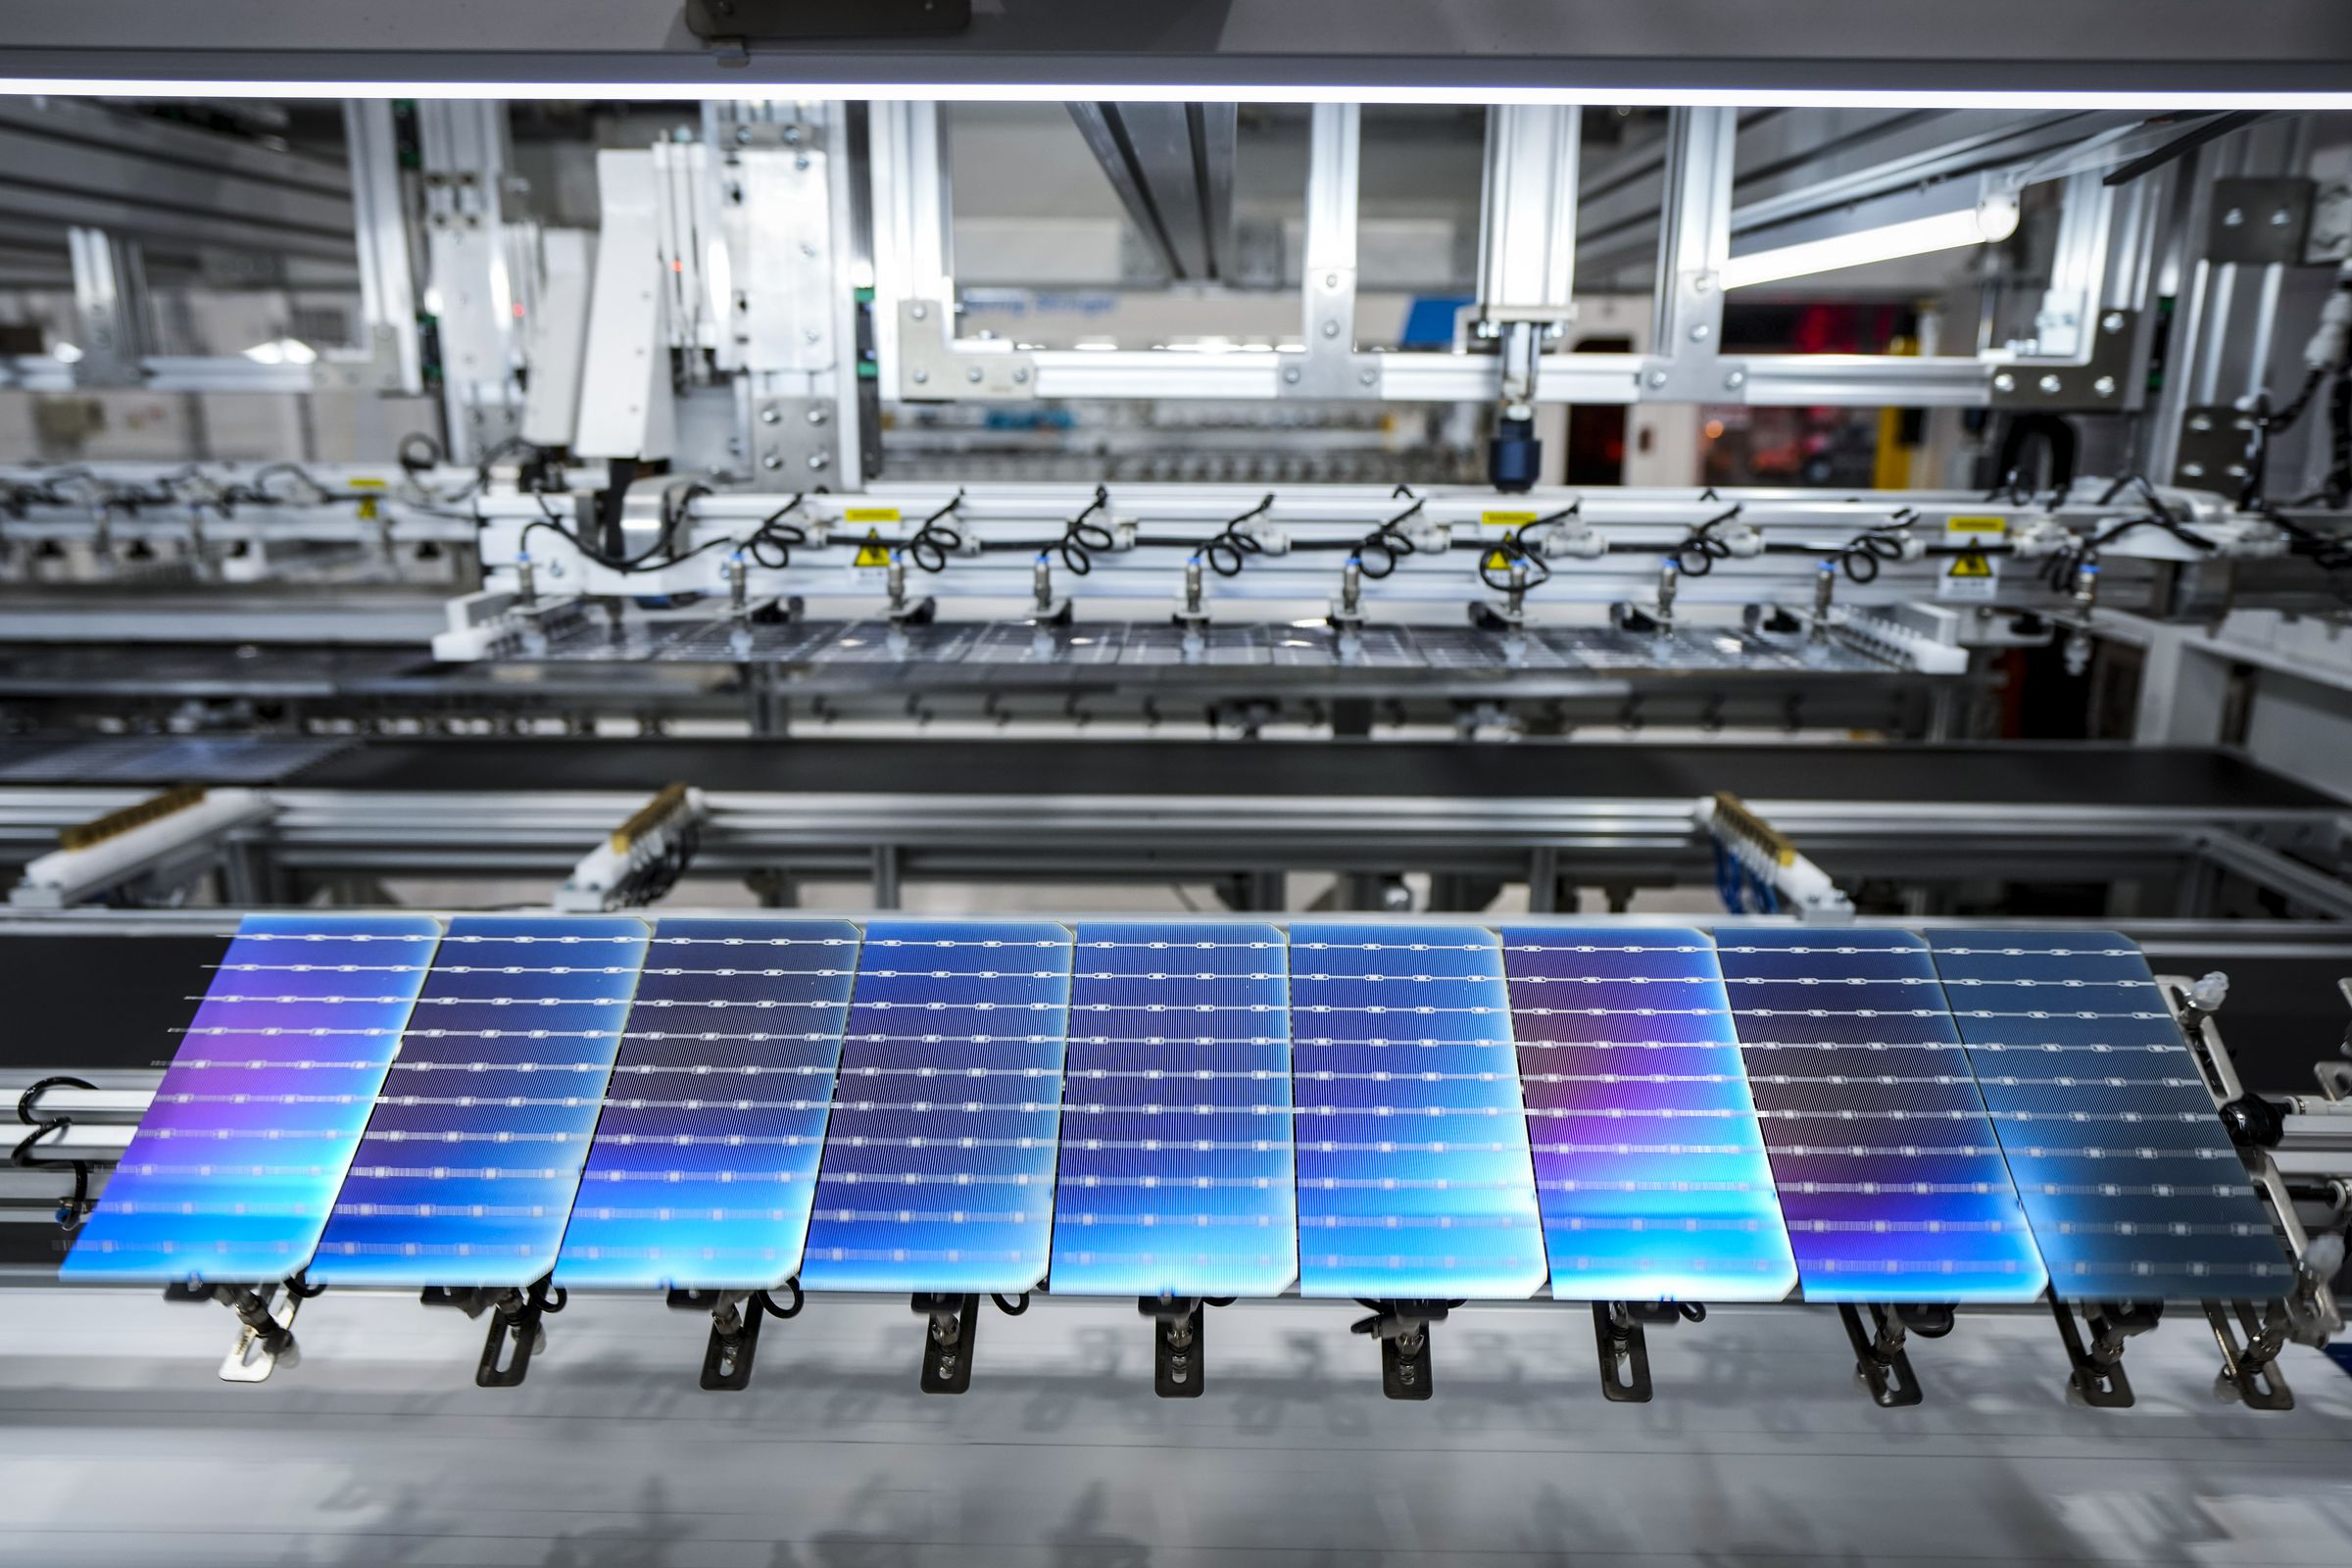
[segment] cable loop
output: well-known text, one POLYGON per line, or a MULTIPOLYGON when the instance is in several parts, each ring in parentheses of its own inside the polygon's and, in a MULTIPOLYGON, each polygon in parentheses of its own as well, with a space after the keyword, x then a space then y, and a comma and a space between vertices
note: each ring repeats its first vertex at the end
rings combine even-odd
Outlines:
POLYGON ((1093 552, 1107 552, 1115 548, 1115 539, 1109 529, 1087 520, 1107 506, 1107 487, 1098 484, 1093 501, 1070 520, 1055 547, 1064 566, 1077 576, 1089 575, 1093 568, 1093 552))

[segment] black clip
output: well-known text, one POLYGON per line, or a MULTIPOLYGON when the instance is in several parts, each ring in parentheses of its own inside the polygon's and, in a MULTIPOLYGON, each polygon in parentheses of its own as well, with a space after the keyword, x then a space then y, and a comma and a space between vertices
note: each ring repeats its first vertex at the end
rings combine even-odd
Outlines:
POLYGON ((2294 1408, 2294 1396, 2276 1369, 2276 1357, 2288 1341, 2291 1325, 2283 1302, 2273 1301, 2264 1315, 2259 1317, 2252 1301, 2229 1302, 2238 1322, 2233 1327, 2222 1301, 2206 1300, 2202 1304, 2223 1356, 2223 1370, 2219 1382, 2233 1386, 2238 1397, 2251 1409, 2280 1411, 2294 1408), (2241 1344, 2237 1336, 2241 1328, 2245 1337, 2241 1344))
POLYGON ((2069 1387, 2088 1405, 2105 1408, 2127 1408, 2134 1404, 2136 1398, 2123 1362, 2128 1338, 2155 1329, 2161 1317, 2163 1303, 2084 1302, 2082 1327, 2078 1327, 2074 1304, 2054 1299, 2051 1304, 2072 1368, 2069 1387), (2081 1329, 2086 1327, 2091 1337, 2086 1348, 2081 1329))
POLYGON ((1612 1402, 1648 1402, 1652 1395, 1644 1324, 1671 1325, 1678 1321, 1704 1322, 1705 1306, 1695 1303, 1662 1302, 1595 1302, 1592 1304, 1603 1397, 1612 1402))
POLYGON ((925 1394, 959 1395, 968 1391, 972 1371, 979 1298, 976 1294, 963 1295, 922 1293, 912 1296, 911 1310, 929 1319, 919 1386, 925 1394))
POLYGON ((1224 1302, 1182 1297, 1157 1298, 1146 1297, 1138 1298, 1139 1313, 1154 1321, 1154 1393, 1161 1397, 1198 1397, 1204 1389, 1204 1328, 1206 1307, 1224 1302))
POLYGON ((787 1281, 784 1289, 790 1292, 790 1307, 779 1307, 766 1290, 747 1293, 674 1290, 668 1293, 667 1304, 674 1309, 710 1311, 711 1325, 700 1378, 700 1388, 714 1392, 739 1392, 748 1388, 763 1319, 769 1316, 786 1319, 799 1315, 806 1299, 796 1278, 787 1281))
MULTIPOLYGON (((479 1388, 505 1388, 522 1384, 532 1357, 545 1344, 542 1316, 562 1311, 568 1297, 561 1288, 551 1289, 549 1279, 544 1277, 523 1290, 510 1290, 497 1295, 488 1302, 492 1319, 474 1380, 479 1388)), ((491 1292, 474 1292, 475 1300, 493 1297, 491 1292)), ((479 1316, 480 1306, 468 1307, 468 1316, 479 1316)))
POLYGON ((1359 1298, 1359 1303, 1375 1314, 1352 1325, 1350 1332, 1378 1337, 1381 1345, 1384 1393, 1391 1399, 1427 1400, 1434 1394, 1434 1375, 1429 1331, 1433 1325, 1446 1321, 1451 1308, 1463 1303, 1458 1300, 1376 1300, 1359 1298))
POLYGON ((1888 1408, 1921 1404, 1923 1396, 1905 1351, 1906 1324, 1899 1310, 1875 1303, 1839 1303, 1838 1311, 1856 1357, 1856 1372, 1880 1406, 1888 1408), (1868 1307, 1873 1325, 1866 1330, 1858 1307, 1868 1307))

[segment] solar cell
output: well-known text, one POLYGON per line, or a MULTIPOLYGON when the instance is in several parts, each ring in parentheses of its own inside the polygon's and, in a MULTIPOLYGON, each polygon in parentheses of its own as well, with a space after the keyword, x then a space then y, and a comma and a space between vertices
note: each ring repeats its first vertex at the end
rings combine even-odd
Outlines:
POLYGON ((779 1287, 798 1270, 806 1235, 860 940, 858 928, 845 921, 671 918, 656 924, 554 1277, 564 1288, 765 1290, 779 1287))
POLYGON ((2274 1298, 2290 1283, 2285 1257, 2175 1021, 2138 948, 2113 932, 2016 931, 1946 932, 1932 939, 1936 964, 2058 1299, 2128 1300, 2274 1298))
POLYGON ((1592 1300, 1775 1301, 1787 1298, 1797 1279, 1713 947, 1706 935, 1691 929, 1526 927, 1501 932, 1554 1298, 1592 1300))
POLYGON ((1296 925, 1291 932, 1291 985, 1301 1295, 1414 1299, 1526 1298, 1544 1283, 1544 1262, 1499 951, 1494 933, 1469 926, 1296 925))
POLYGON ((1028 1291, 1047 1274, 1071 970, 1071 933, 1052 922, 890 922, 870 923, 861 952, 801 1279, 809 1290, 961 1293, 1028 1291))
POLYGON ((1288 978, 1284 937, 1267 924, 1101 923, 1081 924, 1076 939, 1051 1277, 1055 1293, 1176 1297, 1277 1296, 1297 1278, 1298 1236, 1293 1152, 1288 978))
POLYGON ((1805 1298, 1822 1301, 1998 1302, 2034 1300, 2048 1282, 1925 942, 1900 931, 1754 929, 1719 931, 1716 948, 1805 1298))
POLYGON ((412 915, 319 916, 245 915, 218 964, 149 1108, 60 1271, 69 1281, 267 1283, 287 1279, 310 1262, 442 934, 436 919, 412 915))
POLYGON ((627 916, 454 916, 309 1273, 315 1282, 378 1287, 512 1288, 537 1281, 553 1267, 611 1073, 646 947, 647 925, 627 916))

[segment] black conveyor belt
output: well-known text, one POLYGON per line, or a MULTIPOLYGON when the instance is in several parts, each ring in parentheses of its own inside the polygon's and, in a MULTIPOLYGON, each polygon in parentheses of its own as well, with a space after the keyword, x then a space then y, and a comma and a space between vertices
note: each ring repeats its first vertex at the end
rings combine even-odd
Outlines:
POLYGON ((1667 745, 1567 742, 1500 744, 1366 741, 827 740, 451 740, 371 741, 325 760, 288 780, 293 787, 407 791, 649 791, 680 779, 713 791, 1020 795, 1384 796, 1471 800, 1501 797, 1640 799, 1693 798, 1722 790, 1760 800, 1913 800, 2028 805, 2327 808, 2343 804, 2223 750, 2104 745, 1667 745))

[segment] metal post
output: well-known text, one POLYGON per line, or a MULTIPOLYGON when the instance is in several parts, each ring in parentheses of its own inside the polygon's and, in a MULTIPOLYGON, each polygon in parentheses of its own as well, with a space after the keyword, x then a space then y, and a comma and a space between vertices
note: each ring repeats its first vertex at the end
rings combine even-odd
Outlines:
POLYGON ((518 433, 522 406, 514 347, 514 305, 521 295, 505 241, 504 188, 508 158, 508 130, 503 102, 420 99, 416 109, 425 184, 429 312, 438 321, 451 459, 472 462, 518 433))
POLYGON ((135 385, 142 379, 140 363, 144 353, 144 303, 139 263, 135 247, 117 242, 106 230, 74 225, 67 231, 82 358, 73 367, 76 386, 135 385))
POLYGON ((373 362, 373 384, 376 391, 415 394, 421 390, 421 360, 407 207, 402 188, 394 117, 388 100, 348 100, 345 105, 346 136, 367 349, 373 362))
POLYGON ((1381 374, 1376 359, 1356 356, 1354 316, 1356 290, 1360 109, 1353 104, 1317 104, 1312 111, 1303 254, 1303 354, 1282 368, 1281 394, 1324 398, 1377 395, 1381 374))
POLYGON ((1721 274, 1729 254, 1737 120, 1736 110, 1721 107, 1673 109, 1669 122, 1663 223, 1656 274, 1653 342, 1642 381, 1644 399, 1720 400, 1744 385, 1744 373, 1718 361, 1723 305, 1721 274))

